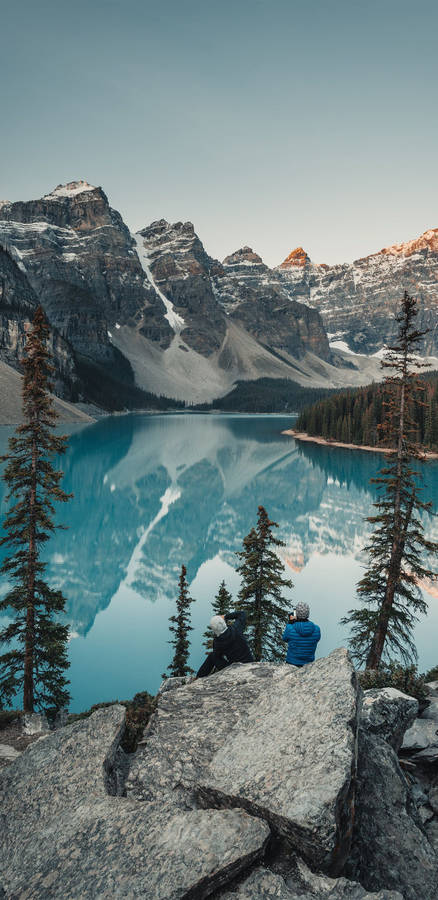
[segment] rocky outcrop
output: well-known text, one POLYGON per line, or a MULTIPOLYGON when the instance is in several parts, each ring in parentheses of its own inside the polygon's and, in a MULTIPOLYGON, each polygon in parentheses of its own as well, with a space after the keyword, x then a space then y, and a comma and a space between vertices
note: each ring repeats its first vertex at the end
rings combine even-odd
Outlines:
POLYGON ((434 682, 427 685, 429 696, 429 703, 405 734, 400 754, 401 762, 404 767, 416 809, 416 814, 424 829, 431 844, 438 854, 438 782, 436 771, 438 756, 438 684, 434 682))
MULTIPOLYGON (((387 740, 399 742, 400 720, 406 721, 413 710, 408 698, 374 693, 361 722, 357 779, 357 728, 361 696, 347 651, 339 650, 303 669, 267 663, 236 665, 202 680, 170 679, 163 684, 156 709, 125 775, 128 761, 119 744, 124 728, 124 708, 117 705, 96 711, 91 717, 38 738, 18 756, 9 753, 0 775, 0 803, 2 896, 32 898, 147 896, 159 900, 200 900, 207 897, 242 900, 419 900, 436 900, 438 858, 419 821, 413 797, 390 744, 381 738, 383 710, 388 712, 387 740)), ((429 793, 435 803, 436 784, 429 793)))
POLYGON ((0 790, 2 837, 1 864, 3 892, 5 897, 81 897, 148 896, 158 900, 207 896, 261 858, 270 833, 266 824, 241 810, 194 810, 183 812, 167 802, 144 804, 113 796, 115 754, 124 722, 124 707, 115 706, 97 712, 87 720, 62 730, 37 742, 1 773, 0 790))
POLYGON ((418 712, 419 705, 416 699, 407 695, 396 689, 388 687, 387 688, 366 690, 364 694, 361 717, 361 727, 366 732, 377 735, 391 745, 396 752, 400 750, 405 734, 414 721, 418 712))
POLYGON ((302 670, 265 663, 229 668, 211 678, 163 694, 157 713, 150 725, 145 748, 136 756, 127 783, 128 794, 143 800, 155 800, 159 796, 171 796, 181 804, 242 808, 269 822, 274 832, 283 836, 296 851, 326 871, 340 871, 348 853, 352 824, 358 693, 353 670, 346 651, 340 650, 302 670), (318 741, 312 740, 310 733, 318 735, 318 741))
POLYGON ((438 859, 418 820, 411 791, 398 763, 397 757, 392 747, 377 735, 361 732, 359 744, 358 789, 356 800, 356 816, 352 850, 347 866, 349 876, 355 878, 369 890, 378 890, 383 887, 400 891, 406 900, 435 900, 438 894, 438 859))
POLYGON ((429 700, 428 704, 419 717, 414 719, 410 728, 406 731, 401 748, 403 755, 415 763, 433 766, 438 760, 438 687, 436 683, 431 683, 426 686, 428 690, 429 700))
POLYGON ((325 327, 333 340, 342 340, 353 352, 373 354, 394 339, 397 328, 394 317, 404 289, 418 298, 419 316, 417 322, 419 329, 430 329, 423 342, 423 352, 438 356, 438 332, 436 328, 436 319, 438 307, 438 229, 431 229, 415 240, 385 248, 378 253, 361 258, 350 264, 330 265, 312 263, 302 247, 294 251, 275 269, 288 288, 291 297, 318 310, 321 314, 325 327))
POLYGON ((358 689, 346 651, 336 651, 330 656, 299 672, 289 672, 287 666, 281 667, 274 675, 274 682, 270 690, 263 690, 256 703, 246 712, 244 729, 240 726, 228 734, 198 782, 198 792, 203 800, 223 806, 239 805, 270 822, 274 830, 287 839, 297 852, 315 866, 326 871, 341 871, 349 851, 354 801, 353 783, 355 771, 358 689), (316 742, 311 737, 310 732, 319 736, 316 742))
POLYGON ((420 780, 409 771, 402 771, 396 755, 417 721, 418 701, 392 688, 367 690, 364 696, 359 734, 358 785, 356 800, 356 813, 352 849, 346 868, 347 874, 361 882, 368 890, 389 888, 400 891, 405 900, 434 900, 438 891, 438 859, 433 844, 423 829, 424 820, 421 810, 427 798, 420 780))

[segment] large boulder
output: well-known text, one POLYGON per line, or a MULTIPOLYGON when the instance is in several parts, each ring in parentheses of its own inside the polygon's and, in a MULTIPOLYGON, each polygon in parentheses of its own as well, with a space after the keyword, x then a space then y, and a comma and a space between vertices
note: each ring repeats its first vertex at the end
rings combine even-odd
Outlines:
POLYGON ((359 743, 358 788, 356 798, 356 814, 352 850, 346 868, 346 873, 372 891, 387 889, 399 890, 406 900, 436 900, 438 893, 438 858, 422 829, 416 814, 414 801, 393 749, 377 735, 361 732, 359 743))
POLYGON ((127 784, 128 790, 140 799, 152 800, 159 796, 171 796, 181 804, 242 808, 270 823, 274 831, 287 838, 291 846, 314 866, 333 872, 340 871, 348 854, 352 831, 359 689, 348 653, 338 649, 329 656, 301 669, 271 664, 250 664, 230 667, 208 678, 163 694, 149 729, 146 744, 134 762, 127 784))
POLYGON ((418 713, 419 704, 417 700, 392 687, 386 687, 381 689, 373 689, 365 691, 362 707, 361 718, 361 727, 367 732, 376 734, 388 742, 397 753, 400 749, 405 733, 413 723, 418 713))
POLYGON ((424 750, 428 748, 436 748, 438 753, 438 721, 429 719, 415 719, 414 723, 407 731, 404 737, 401 750, 414 752, 424 750))
POLYGON ((420 717, 422 719, 438 721, 438 697, 430 696, 429 704, 426 708, 422 713, 420 717))
POLYGON ((157 900, 178 900, 187 896, 207 897, 262 857, 270 832, 268 825, 240 810, 179 810, 168 800, 146 804, 110 795, 114 789, 114 765, 119 738, 124 725, 124 709, 118 705, 97 712, 87 720, 59 731, 34 744, 0 774, 0 797, 2 842, 0 857, 4 895, 8 897, 36 898, 149 896, 157 900))

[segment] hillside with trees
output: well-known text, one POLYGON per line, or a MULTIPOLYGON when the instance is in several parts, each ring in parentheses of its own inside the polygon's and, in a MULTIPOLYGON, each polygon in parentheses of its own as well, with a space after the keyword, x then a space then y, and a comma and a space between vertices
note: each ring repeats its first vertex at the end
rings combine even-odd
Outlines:
MULTIPOLYGON (((390 438, 382 430, 384 404, 387 398, 387 389, 384 383, 346 391, 320 400, 304 409, 300 414, 295 425, 296 430, 307 434, 345 443, 381 447, 391 446, 390 438)), ((426 390, 414 389, 411 413, 416 428, 415 439, 425 450, 438 451, 438 372, 420 376, 426 390)))

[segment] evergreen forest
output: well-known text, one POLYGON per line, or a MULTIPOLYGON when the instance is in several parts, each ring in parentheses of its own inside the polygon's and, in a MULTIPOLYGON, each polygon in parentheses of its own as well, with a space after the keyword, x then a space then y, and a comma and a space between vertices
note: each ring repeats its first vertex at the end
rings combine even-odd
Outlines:
MULTIPOLYGON (((383 435, 381 427, 384 419, 384 405, 386 400, 387 389, 384 383, 374 383, 366 387, 349 390, 324 398, 302 410, 295 424, 296 431, 341 442, 376 447, 391 447, 391 441, 383 435)), ((410 412, 416 429, 415 440, 423 449, 438 452, 438 372, 420 376, 426 390, 414 390, 412 408, 410 412)))

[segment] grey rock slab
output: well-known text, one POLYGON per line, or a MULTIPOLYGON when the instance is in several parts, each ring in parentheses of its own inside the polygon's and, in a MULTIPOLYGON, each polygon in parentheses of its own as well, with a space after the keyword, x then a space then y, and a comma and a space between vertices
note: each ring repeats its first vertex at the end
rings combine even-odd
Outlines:
POLYGON ((369 900, 404 900, 400 892, 383 890, 376 893, 370 893, 360 885, 342 878, 338 879, 333 879, 322 876, 314 875, 308 871, 308 877, 301 878, 296 886, 268 869, 260 867, 255 869, 247 879, 234 891, 227 892, 221 895, 221 900, 325 900, 369 900))
POLYGON ((419 705, 416 699, 394 688, 387 687, 380 689, 372 689, 364 692, 361 716, 361 727, 371 733, 377 734, 389 743, 397 753, 400 749, 405 732, 410 728, 417 716, 419 705))
MULTIPOLYGON (((342 649, 301 669, 278 668, 277 678, 260 695, 248 711, 245 721, 228 733, 227 738, 213 755, 211 763, 198 779, 198 796, 206 805, 239 806, 269 822, 276 832, 288 839, 294 849, 314 866, 333 873, 340 871, 348 854, 352 827, 359 688, 349 655, 342 649)), ((227 695, 225 690, 222 694, 223 706, 227 707, 227 695)))
POLYGON ((239 810, 175 812, 172 806, 158 803, 140 804, 132 801, 109 797, 91 804, 83 804, 72 813, 67 811, 49 826, 45 822, 37 847, 34 842, 26 847, 13 871, 4 868, 4 886, 10 897, 31 898, 80 898, 149 897, 155 900, 181 900, 189 897, 204 898, 219 889, 261 858, 269 835, 269 826, 239 810))
POLYGON ((438 723, 433 720, 423 719, 415 719, 414 723, 407 731, 404 737, 401 748, 404 751, 411 751, 422 750, 431 747, 438 747, 438 723))
POLYGON ((436 692, 438 695, 438 681, 432 681, 426 683, 426 686, 431 694, 435 694, 436 692))
POLYGON ((438 698, 433 697, 430 701, 429 705, 422 713, 420 717, 422 719, 428 720, 432 720, 436 721, 438 727, 438 698))
POLYGON ((58 731, 35 743, 0 774, 0 822, 2 833, 0 860, 5 896, 13 898, 92 897, 152 897, 156 900, 177 900, 191 896, 206 897, 262 858, 270 833, 269 825, 241 810, 178 810, 170 800, 144 803, 107 794, 113 785, 112 768, 116 762, 118 741, 123 727, 125 710, 118 705, 95 712, 90 718, 58 731))
POLYGON ((352 849, 346 868, 346 875, 362 883, 368 891, 387 889, 400 891, 405 900, 435 900, 438 896, 438 857, 421 828, 410 791, 399 765, 396 754, 388 744, 376 735, 361 732, 359 743, 358 789, 356 797, 356 815, 352 849))
POLYGON ((197 805, 191 795, 217 750, 228 743, 231 732, 243 730, 251 710, 262 694, 275 694, 279 683, 286 677, 292 678, 299 670, 270 663, 236 664, 208 677, 183 686, 171 686, 159 697, 158 706, 145 731, 142 746, 135 755, 126 784, 127 794, 141 800, 153 800, 170 794, 174 800, 177 794, 182 794, 181 803, 197 805))

